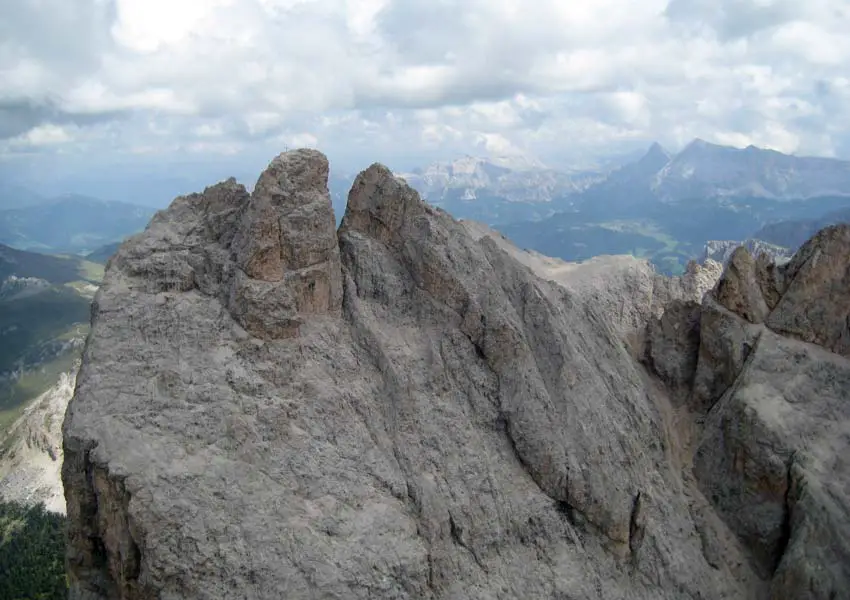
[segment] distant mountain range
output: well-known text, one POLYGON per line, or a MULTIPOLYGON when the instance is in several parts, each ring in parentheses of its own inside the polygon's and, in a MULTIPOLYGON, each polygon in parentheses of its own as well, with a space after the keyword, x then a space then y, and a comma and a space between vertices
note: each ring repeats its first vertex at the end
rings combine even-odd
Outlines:
MULTIPOLYGON (((582 260, 598 255, 629 253, 652 259, 663 271, 678 272, 690 258, 700 257, 707 241, 760 239, 782 247, 794 247, 818 229, 827 214, 850 208, 850 162, 827 158, 797 157, 750 146, 741 150, 696 139, 675 155, 653 143, 644 154, 624 163, 622 158, 582 169, 554 168, 530 157, 464 157, 398 173, 429 202, 459 218, 479 221, 498 229, 522 246, 569 261, 582 260), (777 241, 765 240, 758 231, 773 226, 772 235, 794 239, 777 241), (797 224, 777 225, 790 220, 797 224)), ((0 185, 0 242, 20 249, 51 253, 92 254, 99 261, 105 261, 115 248, 99 251, 144 228, 154 212, 152 208, 76 195, 45 199, 21 187, 0 185)), ((337 221, 341 220, 354 175, 331 171, 328 184, 337 221)))
POLYGON ((424 169, 418 169, 410 173, 398 173, 429 202, 436 205, 451 199, 476 200, 482 194, 488 197, 496 197, 515 202, 549 202, 556 198, 576 194, 605 177, 601 172, 575 172, 552 169, 531 161, 523 161, 518 165, 507 160, 466 156, 451 162, 435 163, 424 169))
POLYGON ((678 201, 690 198, 751 197, 781 200, 797 200, 817 197, 850 195, 850 162, 827 158, 793 156, 751 146, 741 149, 713 144, 696 138, 656 173, 650 186, 654 195, 665 201, 678 201))
POLYGON ((67 195, 47 200, 41 200, 29 205, 0 211, 0 243, 20 249, 42 252, 84 254, 92 251, 106 244, 121 240, 131 234, 143 230, 155 211, 151 208, 115 201, 111 201, 77 195, 67 195))
POLYGON ((780 264, 785 263, 793 257, 794 251, 787 248, 768 243, 758 239, 752 238, 743 241, 733 240, 712 240, 707 242, 704 254, 701 258, 704 261, 710 259, 725 265, 731 259, 733 254, 738 247, 743 246, 754 256, 762 254, 766 254, 772 258, 775 263, 780 264))
MULTIPOLYGON (((445 209, 456 217, 479 220, 492 226, 512 224, 522 221, 541 221, 547 218, 562 219, 557 213, 580 213, 585 216, 607 217, 625 210, 627 217, 644 216, 649 205, 687 203, 699 205, 734 207, 753 202, 759 203, 759 214, 748 227, 795 215, 794 209, 775 207, 774 203, 818 199, 818 210, 841 209, 850 195, 850 162, 827 158, 792 156, 752 146, 741 149, 719 145, 696 139, 678 153, 672 154, 655 142, 643 156, 612 168, 599 167, 589 170, 550 168, 533 159, 517 160, 466 156, 453 161, 435 163, 423 168, 398 173, 430 203, 445 209)), ((350 186, 351 178, 340 178, 341 188, 350 186)), ((344 207, 344 194, 338 194, 340 208, 344 207)))
POLYGON ((108 261, 117 251, 123 240, 121 241, 104 245, 85 255, 86 260, 99 264, 105 265, 108 261))
POLYGON ((817 229, 819 216, 850 207, 850 162, 826 158, 797 157, 752 147, 737 149, 695 140, 674 156, 654 143, 642 158, 613 171, 569 198, 565 208, 543 219, 531 218, 496 226, 519 245, 567 260, 585 260, 595 255, 628 253, 649 258, 665 272, 680 273, 689 259, 699 257, 709 240, 747 240, 763 227, 782 221, 805 219, 817 221, 806 225, 795 237, 805 240, 817 229))
POLYGON ((423 169, 397 174, 408 182, 426 201, 445 210, 457 218, 473 219, 492 225, 508 223, 528 219, 542 219, 569 205, 569 199, 605 177, 604 172, 560 170, 549 168, 531 159, 521 160, 465 156, 454 161, 435 163, 423 169))
POLYGON ((85 259, 73 256, 55 256, 19 250, 0 244, 0 282, 11 276, 22 278, 34 278, 57 284, 65 284, 77 281, 98 281, 101 275, 98 268, 92 268, 85 259))
POLYGON ((850 222, 850 207, 828 213, 819 217, 780 221, 766 225, 754 234, 754 238, 779 246, 794 250, 798 248, 818 231, 830 225, 850 222))
POLYGON ((721 262, 726 262, 737 247, 743 245, 754 255, 765 253, 769 255, 777 262, 782 262, 790 259, 799 248, 817 232, 828 226, 844 223, 850 223, 850 208, 831 212, 818 218, 786 220, 768 224, 755 233, 751 238, 741 241, 737 240, 711 241, 707 242, 703 258, 708 258, 721 262))
POLYGON ((18 185, 7 183, 0 183, 0 211, 10 209, 30 207, 47 201, 47 199, 33 191, 18 185))
MULTIPOLYGON (((550 168, 533 159, 517 161, 470 156, 398 173, 428 201, 458 218, 479 221, 499 230, 521 246, 569 261, 579 261, 603 254, 630 254, 651 259, 663 272, 680 273, 690 259, 703 257, 708 241, 757 239, 784 248, 795 248, 820 228, 838 218, 825 216, 850 208, 850 161, 792 156, 751 146, 741 149, 723 146, 696 139, 678 153, 669 152, 656 142, 630 161, 614 161, 590 170, 550 168)), ((329 186, 337 222, 341 219, 354 176, 331 173, 329 186)))

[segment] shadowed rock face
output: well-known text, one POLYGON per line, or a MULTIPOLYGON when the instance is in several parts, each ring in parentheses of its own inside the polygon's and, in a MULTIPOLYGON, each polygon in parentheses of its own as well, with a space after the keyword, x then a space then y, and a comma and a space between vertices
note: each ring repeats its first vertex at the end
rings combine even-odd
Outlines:
MULTIPOLYGON (((850 276, 850 225, 827 227, 802 246, 791 261, 778 267, 761 257, 754 260, 744 247, 737 248, 712 294, 705 299, 698 317, 698 340, 697 360, 690 373, 695 382, 688 403, 705 420, 695 448, 694 473, 702 490, 749 551, 750 563, 761 578, 770 582, 770 598, 838 598, 850 588, 850 467, 845 459, 850 449, 850 364, 848 360, 850 276)), ((675 310, 650 327, 650 351, 661 347, 671 323, 682 322, 675 310)), ((660 367, 676 364, 681 352, 661 352, 660 367)), ((657 374, 670 382, 669 370, 656 367, 657 374)), ((687 368, 674 373, 681 379, 689 377, 687 368)))
MULTIPOLYGON (((647 598, 767 598, 774 572, 765 573, 748 530, 726 514, 734 507, 734 490, 711 505, 683 461, 668 395, 631 356, 609 314, 598 307, 598 287, 586 294, 537 277, 490 236, 472 237, 468 228, 428 205, 383 166, 374 164, 355 179, 340 230, 334 233, 324 155, 300 149, 275 158, 250 195, 232 180, 176 201, 141 234, 125 243, 111 262, 93 308, 92 330, 64 428, 65 460, 63 475, 70 520, 68 562, 72 598, 647 598)), ((655 354, 677 385, 687 387, 703 363, 702 342, 662 326, 655 354), (665 359, 663 348, 690 347, 687 360, 665 359)), ((711 477, 733 469, 717 454, 717 465, 698 462, 710 492, 728 489, 711 477)), ((786 546, 810 559, 805 536, 786 546)), ((780 545, 768 534, 761 546, 772 558, 780 545)), ((808 576, 794 569, 775 572, 789 578, 808 576)))

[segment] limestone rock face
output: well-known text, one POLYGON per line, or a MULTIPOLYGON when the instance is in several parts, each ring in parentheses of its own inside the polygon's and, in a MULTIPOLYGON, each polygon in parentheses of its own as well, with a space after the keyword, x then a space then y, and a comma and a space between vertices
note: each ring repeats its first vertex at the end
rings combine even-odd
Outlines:
POLYGON ((740 246, 733 253, 726 267, 723 277, 719 280, 715 294, 716 299, 722 306, 752 323, 762 323, 769 312, 760 284, 761 277, 757 274, 757 263, 744 246, 740 246))
POLYGON ((702 264, 690 260, 682 277, 668 277, 657 273, 649 261, 628 255, 598 256, 581 263, 572 263, 517 248, 501 234, 480 223, 461 221, 465 228, 476 240, 487 236, 502 249, 542 278, 559 284, 587 303, 593 304, 620 336, 628 341, 639 354, 642 350, 642 335, 649 322, 661 317, 669 303, 676 301, 700 303, 705 294, 715 286, 723 270, 722 264, 708 259, 702 264))
POLYGON ((815 343, 844 356, 850 357, 850 263, 850 225, 836 225, 823 229, 804 245, 782 271, 782 288, 781 297, 766 323, 771 329, 804 341, 815 343))
POLYGON ((704 301, 700 315, 700 334, 697 363, 693 386, 691 404, 699 413, 706 413, 735 382, 761 333, 762 329, 741 318, 721 305, 714 296, 709 296, 704 301))
POLYGON ((724 265, 728 263, 737 248, 744 247, 754 256, 765 255, 768 260, 781 264, 787 262, 793 254, 793 250, 757 239, 752 238, 743 241, 723 240, 711 240, 706 242, 703 253, 703 260, 711 259, 724 265))
MULTIPOLYGON (((693 472, 698 484, 719 515, 747 548, 749 563, 761 579, 770 583, 767 594, 774 599, 842 597, 850 586, 850 467, 843 458, 850 450, 850 370, 845 341, 850 282, 848 278, 850 226, 827 227, 803 246, 789 263, 778 266, 761 257, 754 261, 743 247, 736 250, 714 291, 705 298, 699 314, 699 345, 696 371, 689 405, 701 424, 694 443, 693 472)), ((669 373, 662 368, 682 355, 671 349, 660 363, 650 362, 660 377, 669 381, 669 373)), ((682 321, 675 305, 668 308, 670 322, 682 321)))
POLYGON ((697 367, 700 345, 701 304, 675 300, 668 304, 661 318, 650 320, 647 326, 646 341, 646 358, 652 368, 666 384, 676 391, 689 391, 692 387, 697 367))
MULTIPOLYGON (((318 152, 299 150, 275 158, 251 194, 231 180, 175 202, 112 258, 93 308, 92 330, 64 425, 64 482, 69 520, 68 571, 72 599, 526 598, 671 599, 769 598, 772 586, 804 590, 820 564, 832 569, 826 593, 844 576, 834 557, 846 547, 838 527, 829 546, 809 551, 814 536, 826 534, 847 504, 814 514, 833 491, 806 487, 839 464, 826 450, 803 457, 815 420, 787 427, 779 420, 760 426, 780 457, 750 449, 758 468, 737 470, 736 449, 710 452, 724 422, 720 411, 737 411, 727 389, 692 442, 681 443, 672 403, 623 342, 627 328, 599 298, 615 299, 602 285, 563 284, 538 277, 506 242, 480 234, 421 201, 418 194, 378 163, 358 175, 349 195, 347 211, 336 234, 326 188, 327 160, 318 152), (795 500, 788 544, 770 528, 789 523, 775 501, 785 488, 795 500), (759 472, 768 477, 760 509, 733 514, 746 494, 760 494, 759 472), (783 487, 781 460, 793 451, 805 473, 783 487)), ((686 387, 708 360, 724 360, 724 330, 708 323, 717 347, 703 357, 704 311, 700 308, 699 349, 692 331, 662 325, 653 338, 654 365, 665 365, 666 380, 686 387), (663 350, 689 353, 677 362, 663 350)), ((629 300, 635 327, 667 312, 629 300)), ((669 308, 668 321, 692 324, 696 303, 669 308)), ((758 349, 752 350, 728 385, 738 391, 758 349)), ((731 437, 743 451, 751 442, 743 429, 731 437)), ((682 290, 686 284, 671 279, 657 289, 682 290)), ((818 414, 828 414, 832 400, 823 394, 818 414)), ((741 319, 714 301, 725 318, 741 319)))
POLYGON ((773 598, 826 597, 847 590, 850 582, 847 506, 848 469, 843 460, 850 448, 850 408, 847 401, 850 388, 850 365, 847 360, 822 349, 786 338, 765 330, 734 387, 711 412, 694 460, 698 481, 725 519, 752 551, 753 563, 765 579, 776 574, 773 598))
POLYGON ((62 459, 62 422, 68 403, 72 396, 75 384, 76 368, 61 374, 56 384, 35 399, 20 418, 0 438, 0 498, 6 501, 14 501, 28 504, 43 503, 47 510, 59 513, 65 513, 65 505, 60 478, 62 459))

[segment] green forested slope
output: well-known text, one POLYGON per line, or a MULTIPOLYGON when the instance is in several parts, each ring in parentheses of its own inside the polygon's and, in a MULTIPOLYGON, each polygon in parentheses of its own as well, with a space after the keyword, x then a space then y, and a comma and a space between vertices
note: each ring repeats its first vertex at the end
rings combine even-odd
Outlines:
POLYGON ((67 590, 64 567, 65 540, 64 536, 65 516, 45 511, 42 506, 28 507, 15 503, 0 502, 0 600, 58 600, 66 598, 67 590))

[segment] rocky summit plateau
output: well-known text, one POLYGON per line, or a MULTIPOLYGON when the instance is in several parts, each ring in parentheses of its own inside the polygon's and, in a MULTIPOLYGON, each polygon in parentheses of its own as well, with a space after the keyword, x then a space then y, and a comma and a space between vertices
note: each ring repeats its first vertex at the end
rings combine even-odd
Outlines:
POLYGON ((726 264, 691 265, 683 278, 662 278, 631 259, 599 259, 577 266, 521 251, 482 225, 455 221, 377 163, 357 176, 337 231, 327 188, 328 162, 318 151, 296 149, 274 158, 250 194, 232 179, 175 201, 113 255, 92 309, 92 327, 63 428, 63 477, 69 523, 67 563, 71 599, 605 599, 839 599, 850 591, 850 226, 832 226, 816 234, 783 266, 739 248, 726 264))

